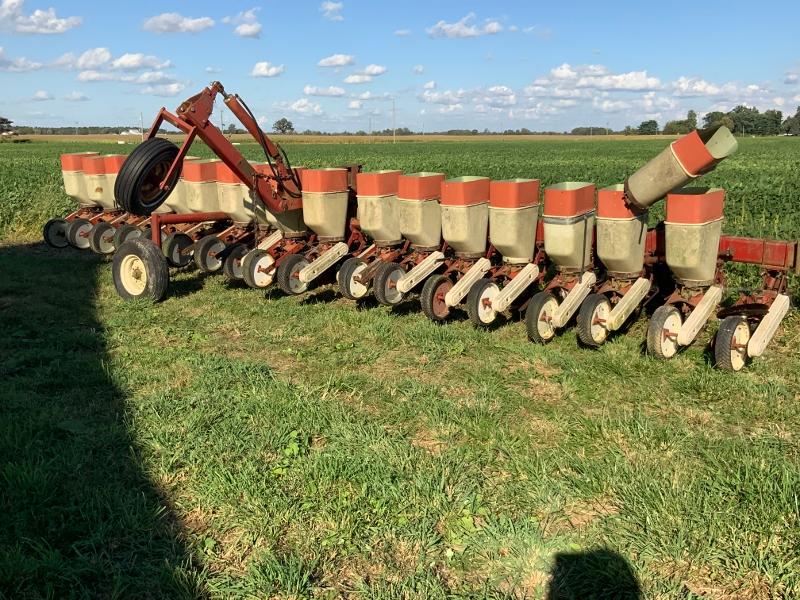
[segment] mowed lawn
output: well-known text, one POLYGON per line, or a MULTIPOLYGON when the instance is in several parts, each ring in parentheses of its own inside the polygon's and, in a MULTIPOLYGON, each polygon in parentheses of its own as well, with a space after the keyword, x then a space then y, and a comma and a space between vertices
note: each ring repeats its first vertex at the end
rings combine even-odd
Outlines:
MULTIPOLYGON (((800 316, 793 310, 766 355, 735 376, 715 370, 707 349, 715 324, 689 349, 667 364, 644 355, 645 316, 597 352, 579 348, 572 329, 544 348, 526 342, 523 324, 510 318, 491 331, 476 330, 461 313, 443 327, 426 321, 414 298, 394 309, 343 300, 332 286, 321 286, 302 298, 259 292, 190 270, 174 274, 170 297, 163 304, 122 303, 114 293, 108 261, 74 250, 52 251, 34 240, 43 215, 70 206, 58 189, 57 153, 86 144, 0 145, 0 211, 7 222, 0 254, 0 594, 7 597, 422 598, 793 598, 800 595, 800 349, 800 316), (20 173, 36 163, 44 174, 20 173)), ((371 168, 456 166, 448 174, 527 175, 564 170, 570 180, 583 168, 591 181, 608 185, 643 162, 667 142, 612 141, 596 142, 525 141, 507 149, 501 142, 362 147, 291 147, 306 164, 340 164, 351 156, 371 168), (526 156, 532 156, 530 171, 520 172, 526 156)), ((753 172, 732 195, 730 223, 800 232, 800 217, 791 201, 798 182, 780 180, 787 198, 782 220, 766 212, 764 199, 779 195, 767 176, 753 172)), ((800 147, 745 139, 740 154, 711 177, 729 181, 747 165, 797 162, 800 147)))

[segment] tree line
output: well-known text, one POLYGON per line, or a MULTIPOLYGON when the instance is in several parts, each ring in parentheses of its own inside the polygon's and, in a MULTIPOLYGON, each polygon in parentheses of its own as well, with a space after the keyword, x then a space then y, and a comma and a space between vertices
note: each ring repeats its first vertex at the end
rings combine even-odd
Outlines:
MULTIPOLYGON (((713 111, 706 114, 703 118, 703 127, 714 127, 723 125, 729 128, 734 134, 767 136, 772 135, 800 135, 800 105, 794 115, 785 119, 781 110, 769 109, 762 113, 757 108, 740 105, 727 112, 713 111)), ((667 135, 685 134, 692 131, 698 127, 697 115, 695 111, 689 110, 686 119, 668 121, 660 132, 667 135)), ((659 127, 656 120, 645 120, 637 127, 627 126, 622 133, 626 134, 653 135, 659 133, 659 127)))

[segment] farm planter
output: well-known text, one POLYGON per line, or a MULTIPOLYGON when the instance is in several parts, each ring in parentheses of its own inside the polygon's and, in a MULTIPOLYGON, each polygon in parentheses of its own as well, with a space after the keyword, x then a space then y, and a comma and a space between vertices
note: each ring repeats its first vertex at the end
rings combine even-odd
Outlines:
POLYGON ((490 188, 489 217, 489 236, 492 244, 502 256, 504 262, 511 264, 523 264, 531 261, 534 257, 539 206, 539 180, 523 179, 492 181, 490 188))
POLYGON ((582 271, 591 264, 592 239, 594 224, 595 184, 583 182, 565 182, 546 187, 544 194, 544 212, 543 210, 545 252, 560 271, 582 271))
POLYGON ((398 182, 397 214, 401 233, 416 249, 431 249, 438 248, 441 244, 442 231, 441 211, 439 202, 444 175, 440 173, 420 172, 400 176, 398 182))
POLYGON ((357 174, 358 205, 357 214, 361 230, 380 246, 394 245, 400 242, 402 237, 396 210, 398 181, 402 171, 396 170, 385 170, 374 172, 357 174))
POLYGON ((87 157, 96 157, 100 154, 97 152, 82 152, 80 153, 62 154, 60 158, 62 167, 62 176, 66 193, 74 199, 80 207, 89 207, 98 206, 95 202, 89 199, 85 175, 83 169, 83 159, 87 157))
POLYGON ((716 188, 685 188, 667 196, 667 206, 665 224, 666 261, 675 278, 685 285, 691 287, 703 287, 713 284, 716 272, 718 251, 723 218, 724 190, 716 188))
POLYGON ((446 180, 442 186, 441 205, 442 236, 458 255, 473 257, 482 255, 486 251, 487 241, 490 180, 485 177, 464 176, 446 180))
POLYGON ((598 257, 610 272, 618 276, 625 274, 631 275, 639 273, 643 267, 648 215, 646 210, 632 210, 625 202, 623 185, 619 184, 598 190, 597 201, 596 234, 596 249, 598 257))
POLYGON ((337 168, 327 169, 307 169, 302 171, 303 197, 303 219, 306 225, 325 241, 340 240, 344 239, 347 219, 348 200, 349 198, 347 178, 348 174, 347 169, 337 168))
POLYGON ((86 183, 88 200, 108 211, 117 209, 114 190, 117 174, 127 156, 123 155, 106 155, 104 156, 87 156, 83 158, 82 162, 86 183))
POLYGON ((261 223, 267 223, 266 210, 262 201, 243 183, 239 179, 228 166, 221 162, 217 166, 217 171, 216 175, 219 195, 219 210, 226 213, 233 222, 238 224, 261 223))
POLYGON ((671 191, 684 185, 703 174, 713 169, 718 163, 734 153, 739 145, 727 127, 722 126, 712 131, 707 130, 702 132, 695 131, 680 138, 628 178, 625 184, 626 197, 630 202, 643 209, 647 208, 671 191))
POLYGON ((219 193, 216 181, 218 165, 222 162, 216 158, 208 160, 199 160, 184 164, 183 175, 186 192, 186 206, 190 212, 219 212, 219 193))

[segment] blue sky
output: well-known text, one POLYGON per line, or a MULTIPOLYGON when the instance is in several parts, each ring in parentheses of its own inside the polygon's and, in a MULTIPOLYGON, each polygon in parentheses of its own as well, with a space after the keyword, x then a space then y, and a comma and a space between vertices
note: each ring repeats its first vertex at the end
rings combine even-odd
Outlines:
POLYGON ((690 107, 701 113, 743 104, 793 113, 800 102, 800 51, 795 24, 800 22, 800 2, 784 1, 755 6, 752 2, 567 2, 361 1, 229 2, 187 1, 95 2, 44 0, 0 0, 0 78, 4 91, 0 113, 23 125, 138 124, 140 112, 147 124, 163 104, 171 109, 215 78, 241 95, 266 125, 285 115, 300 129, 348 130, 390 128, 393 97, 397 125, 430 131, 450 128, 560 130, 588 124, 619 127, 653 117, 662 123, 685 114, 690 107))

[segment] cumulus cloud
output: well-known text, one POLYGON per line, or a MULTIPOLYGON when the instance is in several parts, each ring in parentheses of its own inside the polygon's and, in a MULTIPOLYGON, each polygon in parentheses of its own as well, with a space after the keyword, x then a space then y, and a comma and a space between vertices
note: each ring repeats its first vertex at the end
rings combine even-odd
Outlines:
POLYGON ((398 29, 394 31, 394 35, 400 37, 405 37, 410 36, 412 32, 411 31, 410 29, 398 29))
POLYGON ((355 58, 353 55, 345 54, 334 54, 320 60, 317 64, 317 66, 324 67, 340 67, 352 65, 355 63, 355 58))
POLYGON ((197 33, 207 29, 213 27, 215 23, 213 19, 209 17, 201 17, 195 18, 184 16, 175 12, 170 13, 164 13, 149 18, 143 23, 143 28, 154 33, 197 33))
POLYGON ((301 98, 289 104, 285 103, 277 103, 275 107, 301 115, 310 116, 318 116, 324 114, 320 104, 312 102, 306 98, 301 98))
POLYGON ((369 64, 363 69, 363 74, 371 76, 379 76, 387 72, 387 67, 381 65, 373 64, 369 64))
POLYGON ((24 11, 24 0, 1 0, 0 5, 0 27, 20 34, 62 34, 82 24, 82 18, 77 16, 62 18, 58 17, 54 8, 49 8, 45 10, 37 9, 28 15, 24 11))
POLYGON ((222 19, 223 23, 228 24, 235 25, 234 34, 240 37, 255 38, 259 38, 262 31, 262 25, 258 22, 257 13, 261 8, 253 8, 246 11, 241 12, 234 16, 227 16, 222 19))
POLYGON ((348 104, 348 108, 354 110, 359 110, 362 108, 363 104, 361 101, 357 100, 351 100, 348 104))
POLYGON ((344 6, 342 2, 335 2, 325 0, 320 6, 320 10, 323 14, 324 18, 331 21, 342 21, 343 19, 341 12, 344 6))
POLYGON ((50 93, 44 90, 37 90, 33 95, 30 100, 37 101, 46 101, 53 100, 54 96, 50 93))
POLYGON ((370 100, 385 100, 391 97, 389 93, 385 92, 382 94, 376 94, 370 91, 365 91, 357 96, 359 100, 369 101, 370 100))
POLYGON ((333 86, 325 87, 327 88, 305 85, 303 91, 305 95, 318 96, 339 97, 345 95, 345 91, 344 88, 333 86))
POLYGON ((449 23, 443 20, 439 21, 433 26, 425 30, 430 36, 436 38, 466 38, 497 34, 503 30, 502 24, 495 20, 486 20, 482 26, 478 25, 474 22, 476 17, 475 12, 470 12, 459 20, 453 23, 449 23))
POLYGON ((426 82, 423 86, 424 89, 429 90, 435 89, 437 86, 436 81, 431 80, 431 81, 426 82))
POLYGON ((151 95, 165 97, 174 97, 181 93, 186 87, 183 83, 175 83, 142 87, 141 93, 147 95, 151 95))
POLYGON ((344 79, 344 83, 351 84, 362 84, 371 82, 373 78, 369 75, 363 74, 351 74, 344 79))
POLYGON ((146 68, 155 69, 162 69, 171 67, 171 61, 167 60, 162 60, 154 56, 141 53, 126 53, 111 62, 110 68, 114 70, 134 71, 146 68))
POLYGON ((73 102, 79 102, 88 101, 89 97, 82 93, 75 91, 73 91, 63 97, 63 100, 73 102))
POLYGON ((77 80, 81 82, 96 82, 111 81, 118 78, 116 74, 112 73, 95 70, 85 70, 78 73, 77 80))
POLYGON ((797 84, 800 80, 800 74, 793 72, 787 72, 784 79, 784 83, 790 85, 797 84))
MULTIPOLYGON (((95 69, 109 62, 113 58, 108 48, 102 47, 86 50, 74 61, 74 67, 81 70, 88 69, 95 69)), ((67 54, 62 56, 57 62, 66 61, 71 54, 67 54)))
POLYGON ((162 71, 147 71, 135 76, 125 76, 120 79, 124 81, 136 84, 164 84, 175 83, 176 79, 172 76, 162 71))
POLYGON ((205 73, 214 74, 220 73, 221 69, 211 66, 207 66, 204 70, 205 73))
POLYGON ((274 77, 283 73, 285 69, 283 64, 279 65, 273 65, 267 61, 263 61, 255 64, 250 74, 255 77, 274 77))
POLYGON ((537 78, 529 89, 531 95, 540 95, 536 92, 544 90, 567 92, 581 89, 611 91, 648 91, 662 88, 661 82, 658 78, 649 76, 646 70, 628 72, 616 74, 612 73, 603 65, 586 65, 572 66, 566 62, 550 70, 549 76, 537 78))
POLYGON ((6 56, 5 49, 0 45, 0 71, 13 72, 26 72, 41 69, 44 65, 39 62, 31 61, 24 57, 16 58, 10 58, 6 56))

